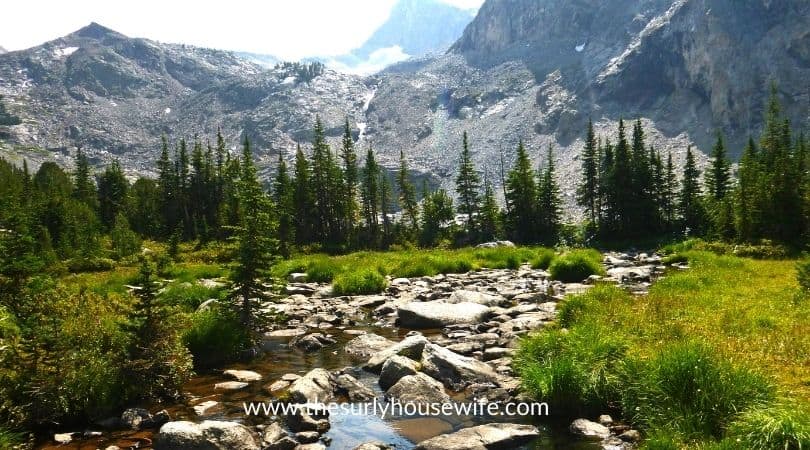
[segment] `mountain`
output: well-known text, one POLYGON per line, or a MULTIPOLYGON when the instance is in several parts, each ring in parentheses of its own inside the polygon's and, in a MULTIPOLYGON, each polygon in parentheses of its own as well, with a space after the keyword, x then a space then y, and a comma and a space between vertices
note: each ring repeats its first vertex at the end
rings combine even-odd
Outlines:
POLYGON ((391 64, 413 57, 417 57, 444 52, 456 41, 475 16, 475 10, 459 8, 437 0, 399 0, 393 7, 387 20, 358 48, 345 55, 338 56, 327 62, 345 70, 360 73, 371 73, 382 69, 391 64))
POLYGON ((462 132, 469 131, 473 156, 483 174, 499 185, 502 159, 509 166, 519 139, 524 141, 538 164, 553 145, 567 205, 574 205, 573 192, 578 178, 581 137, 589 117, 599 133, 614 139, 619 118, 642 119, 650 145, 681 160, 689 144, 707 153, 718 129, 726 134, 731 149, 738 152, 747 136, 759 134, 763 108, 772 79, 778 83, 779 95, 794 126, 810 126, 807 106, 810 96, 810 4, 804 0, 613 0, 487 0, 448 52, 400 62, 375 75, 363 77, 325 70, 313 77, 294 64, 269 70, 232 53, 127 37, 96 24, 32 49, 0 55, 0 92, 10 111, 24 123, 0 130, 7 138, 5 153, 19 155, 34 145, 50 151, 25 154, 35 160, 53 158, 68 163, 68 155, 80 144, 100 162, 119 157, 131 173, 149 173, 155 164, 161 136, 210 138, 220 126, 232 145, 244 134, 252 138, 265 174, 273 170, 277 153, 291 157, 297 141, 307 141, 316 115, 322 116, 332 143, 337 143, 344 118, 350 119, 361 149, 372 143, 385 167, 396 169, 400 150, 404 150, 413 169, 437 183, 452 188, 462 132))
MULTIPOLYGON (((145 39, 131 38, 94 23, 69 35, 27 50, 0 55, 0 94, 5 98, 10 110, 21 118, 23 123, 6 131, 9 148, 39 146, 48 149, 57 160, 65 161, 72 148, 82 146, 98 163, 119 157, 131 173, 150 173, 162 134, 173 140, 197 135, 209 139, 220 127, 231 143, 236 144, 244 134, 250 136, 257 147, 264 150, 263 156, 293 149, 295 142, 308 139, 315 115, 320 113, 331 135, 339 135, 346 116, 354 123, 361 122, 362 108, 370 89, 363 79, 327 70, 312 80, 305 80, 299 65, 269 70, 228 52, 181 45, 159 43, 145 39)), ((43 154, 32 154, 33 160, 45 158, 43 154)))
POLYGON ((0 54, 8 53, 7 52, 7 51, 4 47, 0 46, 0 54))

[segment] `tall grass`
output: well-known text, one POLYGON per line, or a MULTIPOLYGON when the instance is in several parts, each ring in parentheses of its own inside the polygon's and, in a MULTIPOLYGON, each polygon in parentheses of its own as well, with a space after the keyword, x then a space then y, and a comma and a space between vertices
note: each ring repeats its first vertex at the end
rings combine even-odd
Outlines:
POLYGON ((387 283, 384 277, 377 270, 365 268, 356 271, 343 273, 335 277, 333 284, 333 293, 336 295, 359 295, 374 294, 382 292, 386 288, 387 283))
POLYGON ((212 308, 193 313, 190 317, 190 324, 183 334, 182 339, 184 344, 192 354, 196 368, 209 367, 236 359, 241 351, 246 348, 249 343, 250 337, 247 330, 241 326, 234 314, 221 308, 212 308))
POLYGON ((729 435, 743 447, 770 450, 795 450, 810 449, 810 410, 807 406, 788 403, 783 403, 766 407, 752 409, 743 413, 730 427, 729 435))
POLYGON ((594 250, 573 250, 553 260, 550 264, 549 269, 552 279, 567 282, 580 282, 592 275, 603 275, 604 271, 601 254, 594 250))

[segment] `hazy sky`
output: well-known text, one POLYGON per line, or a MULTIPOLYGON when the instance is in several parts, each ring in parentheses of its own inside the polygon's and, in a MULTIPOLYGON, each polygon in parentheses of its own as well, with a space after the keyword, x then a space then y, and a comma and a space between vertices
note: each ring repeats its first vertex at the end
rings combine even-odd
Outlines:
MULTIPOLYGON (((340 54, 358 46, 386 19, 396 0, 229 0, 222 1, 122 0, 22 0, 3 5, 0 23, 0 45, 8 50, 24 49, 67 34, 93 21, 132 37, 143 37, 165 42, 190 44, 207 47, 271 54, 287 59, 296 59, 307 56, 340 54)), ((484 0, 440 0, 467 8, 477 8, 484 0)))

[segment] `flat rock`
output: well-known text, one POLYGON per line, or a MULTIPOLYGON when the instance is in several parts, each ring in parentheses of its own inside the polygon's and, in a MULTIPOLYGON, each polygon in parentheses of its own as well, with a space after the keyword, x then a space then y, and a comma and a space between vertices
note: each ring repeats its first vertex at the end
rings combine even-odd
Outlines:
POLYGON ((342 374, 336 377, 336 384, 338 392, 344 395, 352 402, 361 402, 368 401, 376 397, 375 393, 369 388, 358 381, 357 379, 350 375, 346 374, 342 374))
POLYGON ((497 373, 487 364, 476 359, 458 354, 435 344, 427 344, 423 350, 421 361, 422 371, 441 382, 450 389, 459 390, 472 382, 495 382, 498 378, 497 373))
POLYGON ((291 385, 291 381, 282 380, 278 380, 264 387, 265 391, 272 394, 282 391, 287 388, 291 385))
POLYGON ((569 432, 577 436, 589 439, 594 439, 599 440, 604 439, 610 436, 610 430, 605 426, 589 420, 580 418, 573 421, 569 427, 569 432))
POLYGON ((186 421, 167 422, 154 437, 153 446, 155 450, 218 450, 222 449, 237 450, 257 450, 261 448, 256 438, 246 426, 234 422, 216 421, 204 421, 199 424, 186 421))
POLYGON ((528 442, 538 437, 540 433, 536 426, 507 423, 494 423, 466 428, 454 433, 441 435, 421 442, 416 446, 414 450, 487 450, 495 448, 512 448, 528 442))
POLYGON ((250 382, 262 380, 262 376, 256 372, 247 370, 242 370, 231 369, 223 371, 224 375, 229 377, 237 381, 246 382, 250 382))
POLYGON ((389 450, 393 448, 384 443, 379 441, 370 441, 372 442, 368 442, 358 445, 351 450, 389 450))
POLYGON ((249 384, 245 382, 235 381, 229 381, 225 382, 217 383, 213 386, 215 390, 239 390, 243 389, 249 385, 249 384))
POLYGON ((474 303, 487 306, 496 306, 504 303, 506 299, 499 295, 493 295, 471 290, 457 290, 452 293, 449 298, 445 300, 445 302, 454 304, 461 303, 474 303))
POLYGON ((196 414, 200 416, 206 415, 210 410, 218 406, 219 402, 212 400, 208 400, 192 407, 196 414))
POLYGON ((291 328, 289 329, 276 330, 264 333, 264 336, 268 338, 282 338, 293 337, 303 335, 308 331, 304 328, 291 328))
POLYGON ((373 333, 368 333, 357 336, 345 344, 344 351, 351 356, 358 358, 366 359, 370 357, 374 354, 387 348, 395 344, 393 341, 373 333))
POLYGON ((423 373, 414 374, 403 377, 396 383, 388 389, 386 396, 390 398, 397 398, 402 404, 409 403, 420 404, 441 403, 450 401, 450 398, 444 390, 444 386, 438 381, 423 373))
POLYGON ((401 326, 414 329, 420 329, 441 328, 449 325, 460 324, 472 324, 484 322, 491 313, 490 308, 484 305, 469 302, 449 303, 442 301, 429 301, 427 302, 413 302, 402 305, 398 309, 397 323, 401 326))

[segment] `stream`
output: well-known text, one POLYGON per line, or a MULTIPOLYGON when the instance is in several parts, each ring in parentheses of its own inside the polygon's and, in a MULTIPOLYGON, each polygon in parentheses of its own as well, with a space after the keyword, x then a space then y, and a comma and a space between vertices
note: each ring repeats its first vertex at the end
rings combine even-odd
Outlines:
MULTIPOLYGON (((262 354, 250 361, 196 374, 184 387, 185 399, 179 403, 138 405, 151 412, 166 410, 172 421, 202 422, 212 420, 242 423, 258 433, 277 418, 245 415, 244 402, 270 402, 284 396, 286 389, 270 392, 269 385, 283 378, 291 380, 316 368, 349 375, 371 391, 377 400, 382 402, 386 393, 378 384, 379 375, 361 368, 368 358, 346 350, 361 335, 377 335, 397 343, 415 331, 433 344, 451 349, 466 358, 484 360, 498 372, 500 386, 518 386, 509 365, 517 337, 554 319, 554 305, 564 294, 580 292, 589 288, 588 284, 551 282, 546 272, 525 267, 515 270, 482 270, 465 274, 393 280, 385 295, 331 298, 327 286, 300 281, 288 283, 286 301, 271 308, 283 311, 289 319, 282 329, 265 335, 262 354), (402 323, 400 308, 413 303, 451 302, 459 289, 465 296, 456 306, 481 303, 491 310, 489 322, 450 323, 440 328, 429 328, 429 323, 409 321, 402 323), (216 384, 234 380, 223 373, 223 369, 245 370, 260 374, 262 379, 239 389, 215 389, 216 384), (321 347, 302 345, 302 338, 311 335, 327 337, 321 347)), ((318 442, 334 450, 352 449, 366 442, 378 441, 397 449, 411 449, 424 440, 478 425, 500 422, 529 424, 537 427, 540 436, 527 443, 509 448, 556 450, 577 450, 611 448, 599 442, 580 439, 568 432, 569 421, 554 417, 554 405, 550 404, 548 417, 447 415, 423 417, 380 416, 336 410, 329 417, 329 430, 320 435, 318 442)), ((104 430, 99 427, 90 427, 91 432, 77 432, 70 443, 41 442, 38 449, 150 449, 157 430, 104 430)), ((606 256, 609 278, 635 292, 643 293, 660 270, 660 261, 649 256, 606 256)), ((466 383, 466 389, 446 389, 454 401, 470 401, 473 383, 466 383)), ((335 401, 348 402, 346 395, 336 394, 335 401)), ((311 445, 298 448, 317 449, 311 445)))

